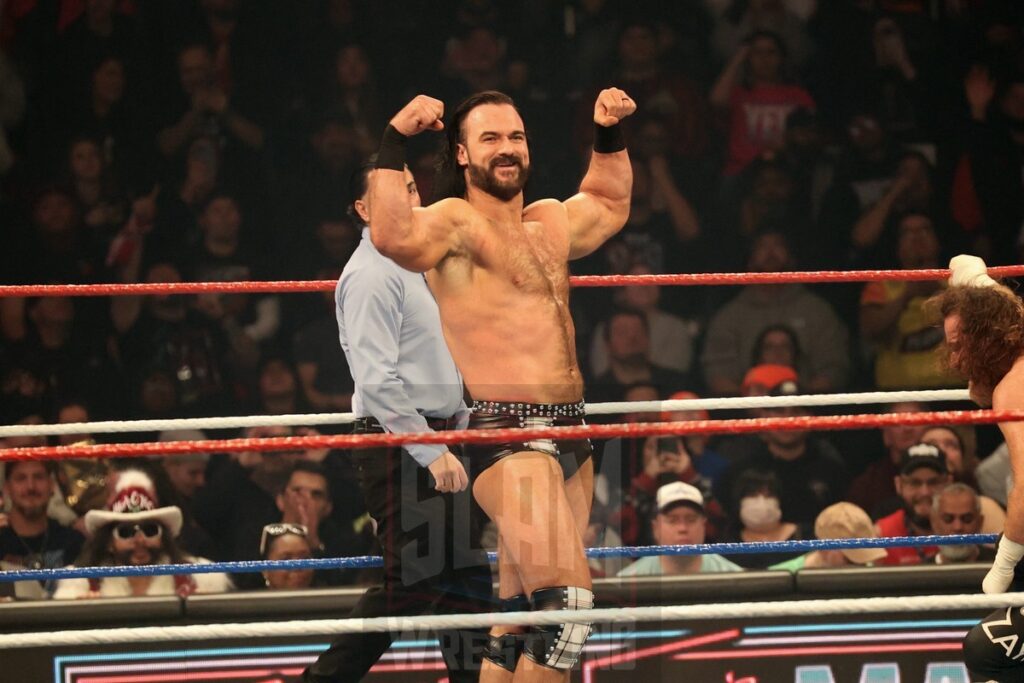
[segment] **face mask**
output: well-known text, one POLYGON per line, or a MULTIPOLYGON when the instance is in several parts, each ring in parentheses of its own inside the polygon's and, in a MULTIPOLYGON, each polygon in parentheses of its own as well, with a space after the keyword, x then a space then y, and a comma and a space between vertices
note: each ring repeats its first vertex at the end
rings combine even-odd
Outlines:
POLYGON ((740 519, 744 527, 752 531, 765 531, 773 528, 780 522, 782 517, 780 505, 777 498, 762 496, 742 498, 740 508, 740 519))

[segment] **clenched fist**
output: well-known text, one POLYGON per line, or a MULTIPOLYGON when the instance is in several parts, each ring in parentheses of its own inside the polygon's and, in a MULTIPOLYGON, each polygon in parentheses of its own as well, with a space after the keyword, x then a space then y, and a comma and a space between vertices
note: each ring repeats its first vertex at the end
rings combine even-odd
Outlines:
POLYGON ((390 124, 402 135, 409 136, 417 134, 425 130, 443 130, 444 126, 442 120, 444 112, 444 106, 443 102, 425 95, 418 95, 412 100, 390 120, 390 124))
POLYGON ((599 125, 607 127, 618 124, 621 120, 636 111, 636 103, 623 91, 617 88, 608 88, 600 92, 595 103, 594 114, 594 122, 599 125))
POLYGON ((435 479, 435 490, 442 493, 453 493, 465 490, 469 482, 468 477, 462 464, 458 458, 451 452, 447 451, 429 465, 428 469, 435 479))

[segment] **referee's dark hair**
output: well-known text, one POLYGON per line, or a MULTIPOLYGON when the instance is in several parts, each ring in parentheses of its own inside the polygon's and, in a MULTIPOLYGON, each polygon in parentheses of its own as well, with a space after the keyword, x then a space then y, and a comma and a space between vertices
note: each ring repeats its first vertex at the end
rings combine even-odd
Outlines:
POLYGON ((363 223, 362 219, 356 211, 354 207, 355 201, 364 199, 368 189, 368 174, 376 168, 377 155, 373 154, 363 163, 352 172, 349 179, 348 192, 351 202, 347 209, 348 215, 359 224, 363 223))

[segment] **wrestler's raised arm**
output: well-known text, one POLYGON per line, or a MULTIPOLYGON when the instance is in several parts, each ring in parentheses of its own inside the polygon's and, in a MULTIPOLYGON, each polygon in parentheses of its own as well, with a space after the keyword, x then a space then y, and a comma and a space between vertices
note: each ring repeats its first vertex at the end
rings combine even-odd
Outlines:
POLYGON ((581 183, 579 192, 565 202, 570 236, 570 259, 581 258, 593 252, 624 226, 629 214, 632 185, 632 170, 619 122, 636 111, 636 103, 623 91, 616 88, 602 90, 596 101, 594 110, 595 134, 594 149, 588 170, 581 183))
POLYGON ((447 199, 424 208, 410 206, 406 196, 408 192, 405 175, 405 144, 408 137, 426 130, 443 130, 443 102, 424 95, 418 95, 392 118, 383 136, 376 167, 369 180, 369 226, 372 243, 380 252, 408 270, 424 272, 436 266, 446 256, 461 249, 462 230, 469 206, 462 199, 447 199))

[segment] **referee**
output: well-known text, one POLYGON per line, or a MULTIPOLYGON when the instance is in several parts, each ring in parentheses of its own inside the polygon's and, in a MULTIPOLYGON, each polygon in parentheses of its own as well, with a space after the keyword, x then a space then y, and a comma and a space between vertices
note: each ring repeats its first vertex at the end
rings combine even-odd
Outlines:
MULTIPOLYGON (((374 249, 366 223, 369 215, 367 187, 376 160, 371 158, 351 178, 352 213, 364 222, 361 241, 344 269, 336 289, 336 310, 340 341, 354 380, 355 433, 411 433, 464 427, 468 420, 461 379, 444 341, 437 306, 422 275, 403 269, 374 249)), ((479 517, 468 490, 468 477, 460 460, 444 446, 409 445, 402 447, 353 450, 353 454, 367 508, 374 521, 384 560, 383 584, 370 588, 350 613, 351 618, 488 611, 492 591, 490 570, 479 544, 479 517)), ((343 634, 303 673, 304 683, 359 681, 393 642, 392 633, 343 634)), ((487 641, 487 630, 463 630, 437 633, 451 683, 478 681, 481 652, 487 641)), ((410 205, 421 206, 412 174, 405 168, 410 205)))

